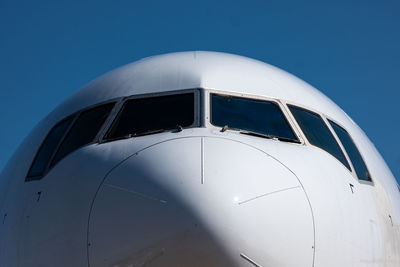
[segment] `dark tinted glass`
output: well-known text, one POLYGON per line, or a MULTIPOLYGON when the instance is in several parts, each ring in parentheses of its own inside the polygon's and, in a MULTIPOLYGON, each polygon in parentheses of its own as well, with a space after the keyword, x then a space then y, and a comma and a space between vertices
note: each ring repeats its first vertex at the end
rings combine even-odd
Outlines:
POLYGON ((57 124, 49 133, 38 151, 29 171, 28 175, 26 180, 32 180, 39 179, 43 175, 47 165, 54 152, 62 138, 67 130, 73 119, 72 116, 57 124))
POLYGON ((321 117, 317 114, 313 112, 297 107, 293 106, 289 106, 290 110, 297 121, 302 130, 306 136, 310 143, 321 148, 325 150, 331 154, 344 164, 351 171, 349 164, 346 159, 340 147, 329 129, 321 117))
POLYGON ((211 96, 211 124, 218 126, 227 126, 230 128, 250 131, 267 135, 286 138, 288 139, 297 140, 297 139, 284 115, 278 105, 274 102, 259 100, 237 97, 213 94, 211 96))
POLYGON ((335 123, 331 121, 329 121, 329 122, 339 138, 343 145, 351 161, 356 172, 358 178, 362 180, 371 180, 368 170, 364 162, 360 153, 347 131, 340 126, 335 123))
POLYGON ((130 135, 138 135, 153 131, 172 129, 176 128, 178 125, 184 127, 191 126, 194 122, 194 116, 195 112, 194 103, 194 93, 185 93, 187 94, 182 94, 162 96, 143 98, 133 99, 126 101, 118 115, 109 132, 106 136, 106 139, 110 140, 119 138, 130 135))
POLYGON ((108 104, 102 105, 86 111, 82 112, 79 117, 71 128, 58 150, 51 164, 52 166, 54 165, 65 156, 75 150, 84 145, 92 142, 98 133, 101 127, 104 123, 112 109, 115 103, 110 103, 108 104))

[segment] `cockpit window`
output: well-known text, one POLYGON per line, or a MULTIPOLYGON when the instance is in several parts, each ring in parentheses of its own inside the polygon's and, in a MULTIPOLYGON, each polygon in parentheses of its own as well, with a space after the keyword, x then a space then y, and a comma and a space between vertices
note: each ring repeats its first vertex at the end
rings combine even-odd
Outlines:
POLYGON ((73 115, 56 124, 51 130, 43 142, 37 153, 28 173, 26 180, 27 181, 40 179, 46 170, 48 164, 53 154, 59 143, 65 134, 73 120, 73 115))
POLYGON ((115 103, 109 103, 107 104, 101 105, 88 110, 81 113, 73 125, 65 138, 61 144, 57 152, 52 161, 51 166, 55 165, 59 161, 65 156, 75 150, 84 145, 91 143, 94 139, 110 113, 115 103))
POLYGON ((346 158, 331 132, 321 117, 321 116, 316 113, 310 111, 296 106, 289 105, 289 108, 308 140, 311 144, 321 148, 331 154, 339 160, 347 169, 351 170, 350 166, 346 159, 346 158))
POLYGON ((371 178, 365 163, 359 151, 347 131, 337 124, 329 120, 328 120, 337 135, 346 151, 352 163, 358 178, 361 180, 364 180, 371 181, 371 178))
POLYGON ((242 133, 252 134, 254 135, 275 138, 286 141, 299 142, 298 138, 297 138, 277 103, 270 101, 223 95, 215 94, 211 94, 211 123, 216 126, 225 127, 224 129, 229 129, 238 130, 242 133))
POLYGON ((195 118, 195 97, 194 93, 182 93, 184 94, 179 94, 131 99, 126 101, 114 122, 111 128, 106 135, 104 139, 109 141, 129 137, 142 135, 150 133, 161 132, 165 130, 178 129, 182 127, 188 127, 194 124, 195 118))

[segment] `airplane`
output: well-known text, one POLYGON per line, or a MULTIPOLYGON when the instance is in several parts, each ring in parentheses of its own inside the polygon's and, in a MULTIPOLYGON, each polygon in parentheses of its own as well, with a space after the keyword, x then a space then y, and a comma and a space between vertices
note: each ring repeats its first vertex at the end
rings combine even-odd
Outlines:
POLYGON ((146 58, 118 68, 94 80, 59 105, 36 126, 8 162, 0 176, 0 266, 103 266, 122 267, 145 266, 240 266, 317 267, 360 266, 389 267, 400 266, 400 188, 385 162, 367 136, 345 112, 321 92, 298 78, 272 65, 241 56, 217 52, 192 51, 165 54, 146 58))

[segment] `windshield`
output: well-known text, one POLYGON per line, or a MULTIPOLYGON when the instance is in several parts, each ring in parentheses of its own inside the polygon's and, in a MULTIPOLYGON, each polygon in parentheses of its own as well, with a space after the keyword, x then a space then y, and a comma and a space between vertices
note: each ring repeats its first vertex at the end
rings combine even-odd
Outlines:
POLYGON ((259 133, 266 136, 298 141, 298 139, 290 126, 278 104, 274 102, 261 100, 238 97, 215 94, 211 94, 211 123, 216 126, 224 127, 230 129, 241 130, 259 133))
POLYGON ((174 129, 180 129, 183 127, 188 127, 194 124, 195 114, 195 97, 193 92, 189 93, 170 95, 131 99, 126 101, 105 138, 107 140, 113 140, 126 137, 138 136, 150 133, 162 132, 163 130, 174 129))

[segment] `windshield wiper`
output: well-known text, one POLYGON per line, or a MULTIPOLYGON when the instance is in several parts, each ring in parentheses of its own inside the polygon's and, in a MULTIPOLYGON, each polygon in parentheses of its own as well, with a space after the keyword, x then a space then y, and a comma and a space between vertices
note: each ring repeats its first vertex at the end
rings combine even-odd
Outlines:
POLYGON ((276 136, 265 134, 254 132, 253 131, 239 130, 239 133, 254 136, 259 137, 276 140, 288 142, 297 143, 302 143, 298 140, 292 139, 289 138, 276 136))
MULTIPOLYGON (((108 138, 103 140, 102 143, 110 142, 120 140, 132 138, 137 137, 154 134, 161 133, 167 131, 167 129, 157 129, 155 130, 149 130, 141 132, 133 133, 127 134, 129 135, 120 136, 112 138, 108 138)), ((183 131, 183 127, 179 124, 174 127, 168 129, 176 130, 176 132, 180 132, 183 131)))
POLYGON ((131 137, 134 137, 147 135, 160 133, 164 132, 168 130, 176 130, 176 132, 180 132, 183 131, 183 127, 180 125, 178 124, 174 127, 164 129, 150 130, 142 132, 130 134, 131 137))
POLYGON ((240 129, 236 128, 232 128, 227 125, 226 125, 222 127, 220 131, 223 132, 225 132, 227 130, 240 131, 240 129))
POLYGON ((265 138, 270 139, 275 139, 279 140, 276 137, 271 135, 259 133, 251 131, 243 130, 239 130, 239 133, 248 135, 253 136, 265 138))
POLYGON ((115 137, 111 138, 104 139, 100 142, 103 143, 111 142, 119 140, 128 139, 133 137, 132 134, 127 134, 129 135, 115 137))
POLYGON ((159 133, 161 133, 167 130, 163 129, 158 129, 156 130, 150 130, 142 132, 140 132, 131 134, 130 133, 131 137, 135 137, 149 135, 159 133))
POLYGON ((177 124, 175 130, 176 128, 177 132, 179 132, 183 131, 183 127, 181 125, 177 124))
POLYGON ((299 144, 302 143, 298 140, 284 137, 276 136, 265 134, 260 133, 252 131, 244 130, 236 128, 232 128, 227 125, 226 125, 222 127, 220 131, 224 133, 227 129, 228 130, 238 131, 239 133, 254 136, 259 137, 276 140, 287 142, 295 143, 299 144))
POLYGON ((276 137, 278 140, 288 142, 294 143, 301 144, 301 141, 297 140, 298 139, 294 139, 283 137, 276 137))
POLYGON ((161 133, 165 131, 165 129, 159 129, 155 130, 150 130, 142 132, 127 134, 129 135, 120 136, 112 138, 108 138, 104 140, 103 141, 102 143, 110 142, 119 140, 128 139, 135 137, 143 136, 152 134, 161 133))

